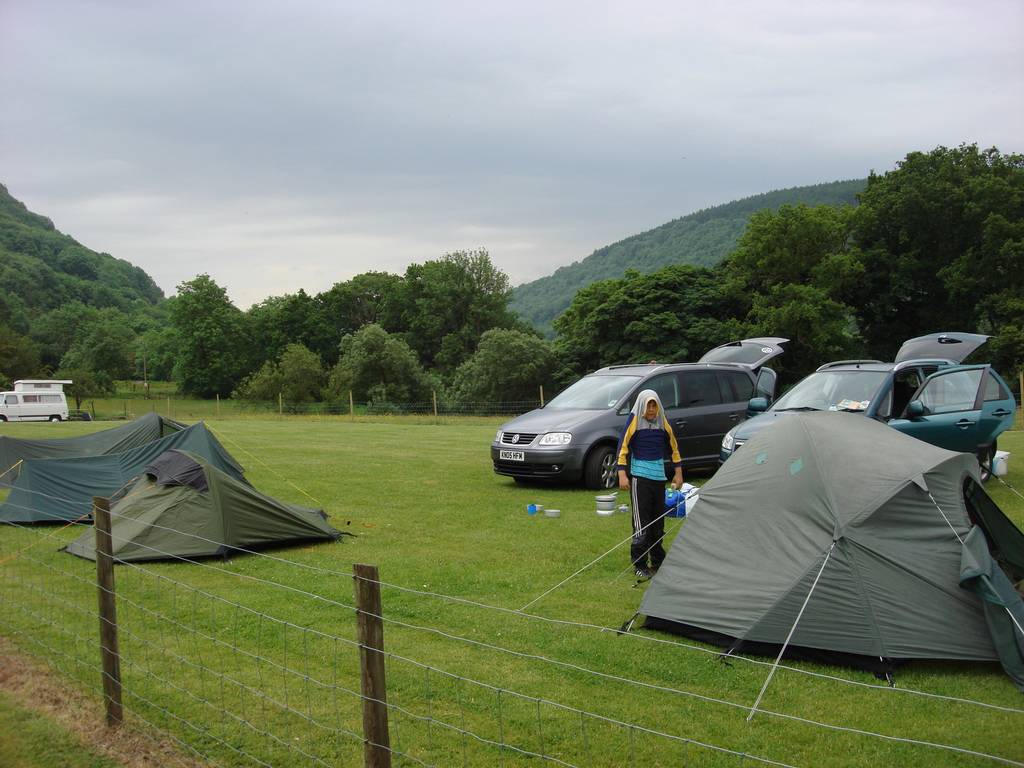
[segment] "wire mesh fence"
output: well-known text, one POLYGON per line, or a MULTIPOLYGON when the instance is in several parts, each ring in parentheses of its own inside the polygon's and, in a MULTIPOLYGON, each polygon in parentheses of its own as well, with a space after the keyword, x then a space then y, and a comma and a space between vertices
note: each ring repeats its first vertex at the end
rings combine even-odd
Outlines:
MULTIPOLYGON (((231 560, 195 560, 160 550, 153 538, 147 546, 162 562, 140 563, 117 561, 115 587, 121 686, 126 721, 167 736, 186 753, 212 765, 331 766, 360 764, 369 739, 364 727, 367 703, 386 708, 390 737, 385 751, 393 765, 625 765, 797 765, 784 738, 768 754, 710 736, 703 724, 710 712, 732 712, 743 718, 750 706, 727 692, 711 694, 676 684, 630 678, 585 658, 558 658, 445 625, 439 604, 459 604, 464 611, 506 613, 511 621, 551 621, 538 616, 361 577, 386 596, 379 615, 354 602, 352 574, 290 560, 279 554, 242 550, 231 560), (595 702, 559 702, 558 676, 596 678, 644 700, 662 693, 678 703, 673 713, 652 713, 642 706, 637 717, 602 710, 595 702), (357 624, 360 612, 387 628, 388 644, 371 652, 383 656, 387 693, 379 697, 366 693, 357 624), (437 661, 433 648, 454 648, 466 666, 437 661), (441 626, 421 622, 424 601, 441 626), (494 675, 466 671, 493 668, 494 675)), ((59 551, 72 538, 90 527, 80 519, 63 527, 11 525, 0 530, 0 630, 26 652, 44 660, 75 686, 103 700, 104 678, 96 564, 59 551)), ((900 759, 926 761, 935 753, 990 763, 1021 765, 1015 758, 976 748, 872 731, 768 709, 762 713, 793 733, 825 732, 839 738, 892 745, 900 759)), ((1024 709, 994 707, 1018 727, 1024 709)), ((566 621, 559 626, 604 632, 607 628, 566 621)), ((988 703, 959 700, 963 704, 991 707, 988 703)))
POLYGON ((272 418, 303 417, 321 419, 337 417, 360 418, 411 417, 432 418, 479 417, 508 417, 518 415, 543 405, 542 399, 467 401, 455 401, 442 398, 408 402, 378 401, 310 402, 292 402, 284 399, 269 401, 249 401, 232 399, 198 400, 175 396, 151 399, 135 398, 113 398, 85 402, 82 409, 69 412, 72 420, 122 420, 135 418, 145 413, 155 412, 170 418, 193 420, 208 418, 272 418))

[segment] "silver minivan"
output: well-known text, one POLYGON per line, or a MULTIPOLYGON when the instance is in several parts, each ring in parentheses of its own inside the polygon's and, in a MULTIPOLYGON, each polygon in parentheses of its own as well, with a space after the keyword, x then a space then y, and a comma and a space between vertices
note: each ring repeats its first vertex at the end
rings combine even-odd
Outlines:
POLYGON ((750 397, 774 398, 777 376, 765 363, 782 353, 786 338, 764 337, 733 342, 711 349, 696 363, 616 365, 600 369, 580 379, 543 406, 502 425, 490 447, 494 472, 520 481, 543 480, 582 481, 590 489, 610 488, 616 483, 615 450, 628 413, 640 391, 651 388, 658 393, 676 437, 686 467, 717 465, 722 436, 746 417, 750 397))

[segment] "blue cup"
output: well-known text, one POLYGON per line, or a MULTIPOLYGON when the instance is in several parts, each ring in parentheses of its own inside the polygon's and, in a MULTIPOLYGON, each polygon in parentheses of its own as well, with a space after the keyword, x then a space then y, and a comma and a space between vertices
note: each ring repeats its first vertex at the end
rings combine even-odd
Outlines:
POLYGON ((534 515, 537 513, 537 509, 536 505, 531 503, 527 505, 527 513, 530 515, 534 515))

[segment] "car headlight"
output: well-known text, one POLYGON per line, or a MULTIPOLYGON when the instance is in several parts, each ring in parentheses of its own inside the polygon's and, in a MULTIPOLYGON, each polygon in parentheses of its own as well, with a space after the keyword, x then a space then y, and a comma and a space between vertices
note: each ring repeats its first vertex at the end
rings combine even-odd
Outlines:
POLYGON ((728 452, 732 452, 735 445, 735 428, 734 428, 727 432, 723 438, 721 446, 722 450, 728 452))
POLYGON ((496 434, 495 441, 495 442, 500 443, 502 440, 503 435, 503 431, 502 430, 498 430, 496 434))
POLYGON ((559 445, 566 445, 570 443, 572 438, 571 433, 565 432, 554 432, 552 433, 546 433, 541 439, 539 445, 546 446, 559 445))

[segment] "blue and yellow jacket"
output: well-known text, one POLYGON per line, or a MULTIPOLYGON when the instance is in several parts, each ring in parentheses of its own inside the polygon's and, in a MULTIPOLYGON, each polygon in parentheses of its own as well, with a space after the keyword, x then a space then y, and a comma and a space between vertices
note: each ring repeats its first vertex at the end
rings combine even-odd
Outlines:
POLYGON ((636 417, 631 412, 619 440, 617 465, 619 470, 627 470, 629 455, 642 460, 670 460, 674 467, 681 467, 682 460, 674 434, 666 418, 661 413, 662 429, 636 429, 636 417))

